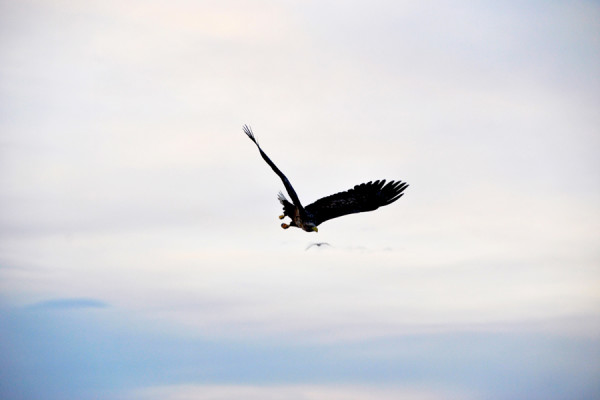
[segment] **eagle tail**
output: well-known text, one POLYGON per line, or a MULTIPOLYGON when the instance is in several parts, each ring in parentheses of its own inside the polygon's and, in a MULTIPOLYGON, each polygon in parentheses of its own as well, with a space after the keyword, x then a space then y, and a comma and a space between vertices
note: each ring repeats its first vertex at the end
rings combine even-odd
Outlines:
POLYGON ((284 205, 286 201, 287 202, 288 202, 284 194, 280 191, 277 196, 278 199, 281 204, 284 205))
POLYGON ((288 216, 291 218, 293 217, 295 209, 295 206, 286 199, 285 195, 281 192, 279 192, 277 197, 279 201, 283 206, 284 215, 288 216))

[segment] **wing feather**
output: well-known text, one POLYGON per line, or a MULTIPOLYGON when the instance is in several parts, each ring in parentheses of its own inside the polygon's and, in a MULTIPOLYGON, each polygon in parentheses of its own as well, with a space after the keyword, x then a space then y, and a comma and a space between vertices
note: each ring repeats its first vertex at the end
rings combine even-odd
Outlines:
POLYGON ((250 127, 244 124, 243 129, 245 134, 256 144, 262 157, 272 169, 281 179, 287 192, 292 200, 295 206, 302 210, 303 208, 297 195, 289 180, 287 178, 262 150, 260 146, 256 140, 250 127))
POLYGON ((386 184, 386 180, 378 180, 354 186, 354 188, 322 198, 307 206, 305 211, 312 215, 315 220, 317 225, 325 221, 345 215, 376 210, 378 208, 392 203, 399 199, 403 194, 404 189, 408 187, 407 183, 400 181, 391 181, 386 184))

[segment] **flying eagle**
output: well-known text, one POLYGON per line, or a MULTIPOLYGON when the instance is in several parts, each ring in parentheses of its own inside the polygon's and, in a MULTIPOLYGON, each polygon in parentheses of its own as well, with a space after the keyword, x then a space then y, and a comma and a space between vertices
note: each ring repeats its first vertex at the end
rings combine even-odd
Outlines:
POLYGON ((281 179, 292 201, 290 203, 280 191, 277 198, 283 206, 283 215, 278 216, 280 220, 286 217, 291 218, 291 223, 281 223, 281 228, 298 227, 308 232, 318 232, 317 226, 328 220, 349 214, 376 210, 379 207, 391 204, 401 197, 408 184, 400 181, 390 181, 387 185, 385 180, 379 180, 358 185, 351 189, 322 198, 307 206, 303 207, 293 187, 287 178, 262 150, 249 126, 244 125, 243 129, 246 135, 256 144, 262 157, 273 170, 281 179))

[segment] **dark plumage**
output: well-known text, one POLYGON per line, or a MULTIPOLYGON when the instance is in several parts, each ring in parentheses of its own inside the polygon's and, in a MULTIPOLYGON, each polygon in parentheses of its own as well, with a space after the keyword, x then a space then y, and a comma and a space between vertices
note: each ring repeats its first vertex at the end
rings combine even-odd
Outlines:
POLYGON ((278 218, 290 217, 291 221, 289 225, 285 223, 280 224, 285 229, 294 226, 298 227, 308 232, 318 231, 317 226, 325 221, 345 215, 350 214, 376 210, 378 208, 392 203, 401 197, 408 184, 400 181, 391 181, 386 184, 386 180, 373 181, 354 186, 354 188, 322 198, 307 206, 303 207, 295 191, 287 178, 269 158, 263 151, 256 140, 250 127, 244 125, 243 129, 247 136, 256 144, 262 157, 273 170, 281 179, 292 201, 288 201, 282 193, 278 193, 278 198, 283 207, 283 214, 278 218))

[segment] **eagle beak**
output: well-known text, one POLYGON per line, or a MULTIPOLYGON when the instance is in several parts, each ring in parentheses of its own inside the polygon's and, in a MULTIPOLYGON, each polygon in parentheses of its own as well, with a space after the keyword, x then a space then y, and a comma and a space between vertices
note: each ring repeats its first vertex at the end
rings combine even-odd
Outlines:
POLYGON ((312 228, 313 231, 318 232, 318 228, 316 226, 312 228))

